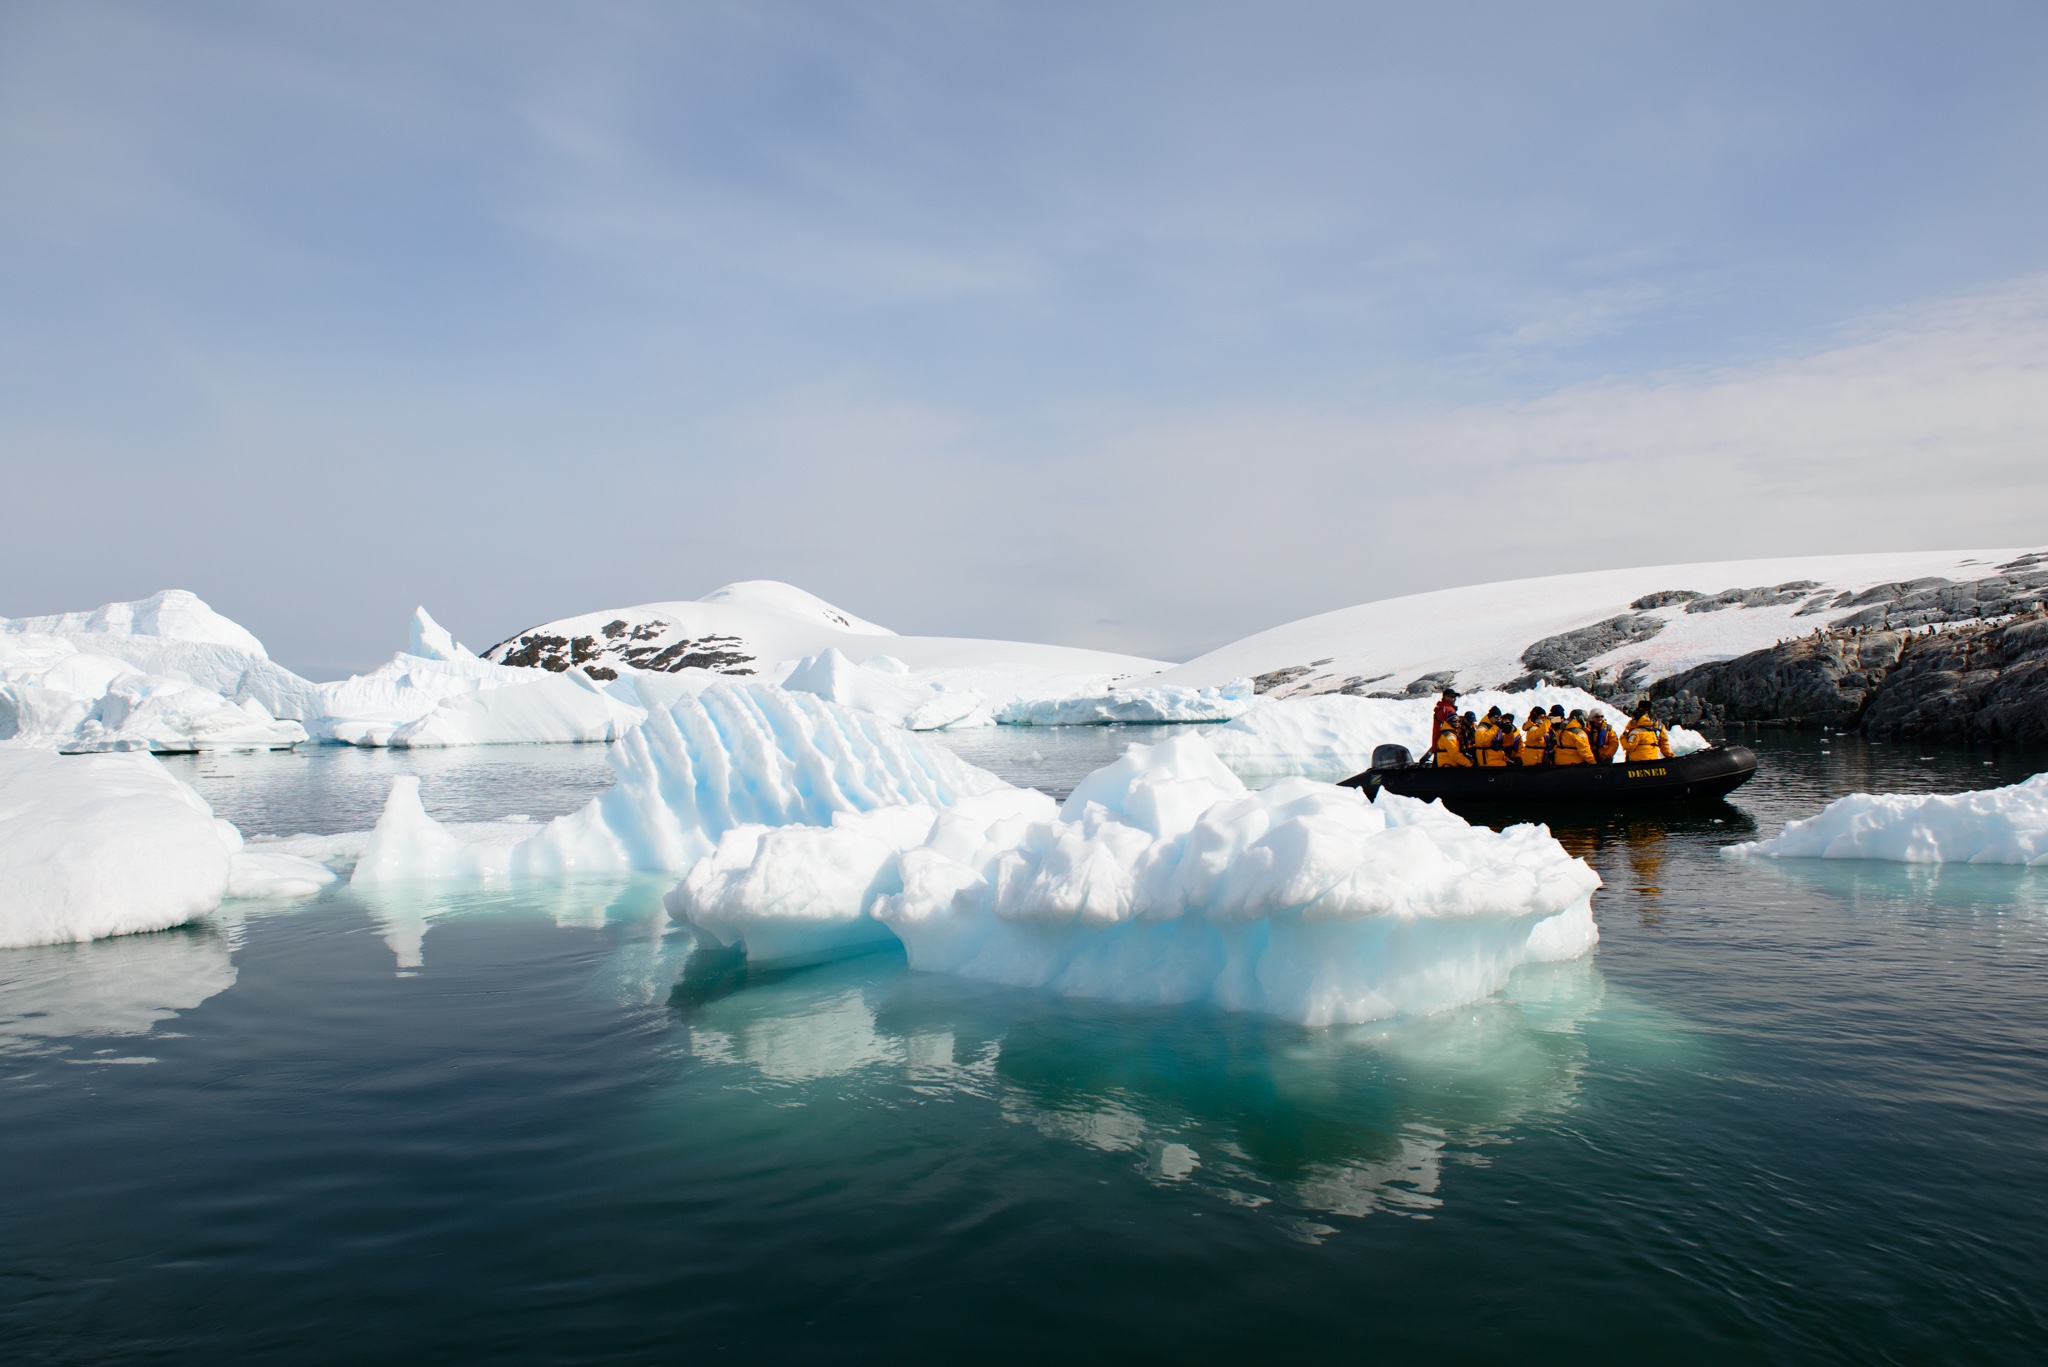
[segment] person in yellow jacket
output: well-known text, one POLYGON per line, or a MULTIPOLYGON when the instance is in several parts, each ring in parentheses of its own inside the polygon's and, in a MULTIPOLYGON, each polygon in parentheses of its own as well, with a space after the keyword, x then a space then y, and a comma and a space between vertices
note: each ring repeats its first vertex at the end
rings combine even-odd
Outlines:
POLYGON ((1455 717, 1438 730, 1432 750, 1436 767, 1472 767, 1473 761, 1461 742, 1460 730, 1455 717))
POLYGON ((1595 763, 1594 753, 1584 725, 1583 712, 1574 710, 1562 725, 1553 725, 1546 736, 1549 762, 1559 766, 1595 763))
POLYGON ((1532 707, 1521 732, 1521 763, 1526 766, 1543 764, 1545 757, 1545 742, 1550 720, 1541 707, 1532 707))
POLYGON ((1646 702, 1622 735, 1621 743, 1626 759, 1631 763, 1672 757, 1668 732, 1652 713, 1646 702))
POLYGON ((1586 719, 1586 732, 1597 762, 1603 764, 1611 762, 1619 747, 1619 737, 1600 710, 1593 710, 1586 719))
POLYGON ((1511 751, 1519 751, 1519 733, 1511 720, 1502 716, 1496 706, 1475 726, 1473 756, 1478 767, 1505 767, 1509 765, 1511 751))

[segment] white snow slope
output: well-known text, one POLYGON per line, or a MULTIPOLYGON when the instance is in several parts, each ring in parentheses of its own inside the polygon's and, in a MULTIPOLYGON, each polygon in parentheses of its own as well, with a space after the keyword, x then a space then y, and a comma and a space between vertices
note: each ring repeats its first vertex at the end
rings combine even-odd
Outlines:
POLYGON ((988 725, 1005 709, 1063 700, 1108 698, 1117 684, 1154 675, 1169 662, 1070 647, 976 638, 902 636, 856 617, 793 586, 772 581, 749 581, 725 586, 693 602, 664 602, 584 614, 536 626, 485 652, 487 660, 516 665, 581 666, 619 697, 644 707, 661 707, 722 677, 745 677, 779 683, 883 715, 911 729, 988 725))
POLYGON ((2039 774, 2017 785, 1951 795, 1855 794, 1835 801, 1814 817, 1790 822, 1776 838, 1731 846, 1723 852, 1735 857, 1862 859, 1914 863, 1968 863, 2048 866, 2048 774, 2039 774))
POLYGON ((299 720, 317 715, 320 706, 316 686, 270 662, 259 640, 188 592, 168 589, 143 600, 106 605, 91 612, 0 620, 0 739, 68 751, 123 750, 183 751, 285 747, 307 738, 299 720))
POLYGON ((1299 670, 1272 690, 1283 696, 1341 690, 1398 692, 1424 676, 1450 670, 1461 691, 1495 687, 1528 674, 1522 652, 1541 639, 1639 611, 1630 605, 1647 595, 1676 590, 1715 597, 1731 589, 1770 589, 1810 582, 1814 586, 1755 596, 1783 601, 1702 611, 1682 601, 1647 610, 1663 622, 1656 634, 1584 661, 1593 672, 1614 670, 1641 659, 1643 684, 1713 660, 1730 658, 1800 635, 1859 610, 1834 602, 1883 584, 1937 577, 1960 581, 1987 577, 2024 550, 1989 550, 1804 557, 1644 567, 1499 582, 1377 601, 1292 622, 1252 635, 1167 670, 1149 683, 1212 686, 1242 678, 1299 670))
POLYGON ((334 879, 318 864, 280 854, 244 853, 240 834, 229 823, 215 819, 205 801, 147 754, 103 754, 64 756, 20 746, 0 746, 0 948, 78 941, 165 929, 210 913, 226 898, 302 895, 334 879))

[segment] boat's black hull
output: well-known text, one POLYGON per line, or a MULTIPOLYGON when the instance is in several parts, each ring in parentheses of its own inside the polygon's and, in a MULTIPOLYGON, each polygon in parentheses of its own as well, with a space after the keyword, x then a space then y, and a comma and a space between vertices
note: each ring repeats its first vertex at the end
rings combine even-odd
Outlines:
POLYGON ((1721 798, 1754 775, 1757 756, 1745 746, 1719 746, 1677 758, 1638 762, 1547 767, 1441 768, 1415 765, 1371 769, 1342 782, 1375 796, 1381 789, 1426 800, 1441 798, 1454 807, 1462 803, 1534 806, 1562 804, 1616 807, 1721 798))

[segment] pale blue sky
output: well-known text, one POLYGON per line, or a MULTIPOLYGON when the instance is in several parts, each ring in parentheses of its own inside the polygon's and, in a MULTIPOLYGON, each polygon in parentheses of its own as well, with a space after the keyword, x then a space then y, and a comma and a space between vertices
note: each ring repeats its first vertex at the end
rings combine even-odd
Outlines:
POLYGON ((2037 3, 1913 5, 717 4, 0 4, 0 615, 41 613, 187 586, 260 634, 282 661, 322 677, 388 656, 418 601, 478 647, 546 617, 781 577, 903 631, 1011 635, 1182 656, 1313 610, 1473 580, 1669 560, 2048 540, 2048 8, 2037 3))

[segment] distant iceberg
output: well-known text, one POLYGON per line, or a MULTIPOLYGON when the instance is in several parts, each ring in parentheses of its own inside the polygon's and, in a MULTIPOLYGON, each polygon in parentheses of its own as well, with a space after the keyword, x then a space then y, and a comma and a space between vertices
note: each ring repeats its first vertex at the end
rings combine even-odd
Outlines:
POLYGON ((1096 693, 1050 698, 1021 698, 998 711, 996 721, 1005 725, 1069 726, 1176 723, 1222 723, 1243 716, 1259 705, 1250 679, 1209 687, 1133 684, 1096 693))
POLYGON ((307 739, 301 720, 319 714, 317 687, 269 661, 259 640, 188 592, 169 589, 142 600, 108 604, 92 611, 0 620, 0 740, 70 752, 145 750, 157 752, 284 748, 307 739))
POLYGON ((2004 864, 2048 867, 2048 774, 2039 774, 2017 785, 1950 795, 1855 794, 1835 801, 1813 817, 1788 823, 1777 838, 1729 846, 1723 853, 1737 857, 1857 859, 1933 864, 1944 863, 2004 864))

